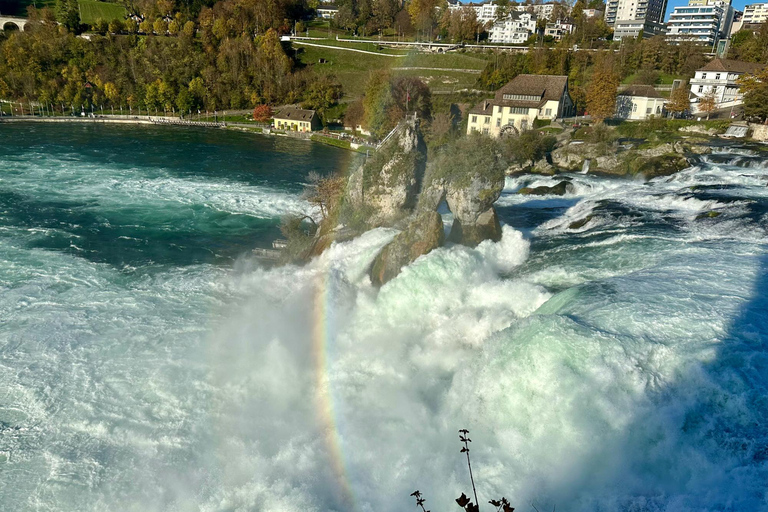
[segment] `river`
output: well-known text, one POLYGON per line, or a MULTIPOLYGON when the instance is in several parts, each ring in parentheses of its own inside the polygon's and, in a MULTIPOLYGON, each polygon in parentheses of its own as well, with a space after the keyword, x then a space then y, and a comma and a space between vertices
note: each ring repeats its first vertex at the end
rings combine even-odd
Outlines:
POLYGON ((313 143, 222 131, 175 128, 0 124, 0 507, 4 510, 130 510, 399 511, 416 507, 410 492, 420 489, 430 510, 457 510, 454 498, 472 490, 457 430, 470 429, 472 466, 481 504, 505 495, 517 509, 562 510, 768 510, 768 353, 768 243, 768 165, 762 153, 749 148, 724 149, 674 176, 643 182, 572 174, 572 191, 561 198, 516 195, 522 186, 554 185, 560 178, 510 177, 497 207, 505 227, 501 242, 476 248, 444 247, 418 260, 380 290, 371 287, 365 274, 372 257, 395 233, 381 228, 334 247, 305 267, 266 268, 248 254, 278 237, 281 214, 312 211, 300 194, 308 170, 326 173, 355 163, 354 154, 313 143))

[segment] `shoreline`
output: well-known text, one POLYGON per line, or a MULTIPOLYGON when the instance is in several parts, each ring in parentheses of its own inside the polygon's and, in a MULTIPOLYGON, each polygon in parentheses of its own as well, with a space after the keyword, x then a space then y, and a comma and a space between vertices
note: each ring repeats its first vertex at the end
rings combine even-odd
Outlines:
POLYGON ((177 117, 153 116, 107 115, 102 115, 95 117, 80 117, 72 116, 50 117, 28 116, 6 116, 0 117, 0 123, 32 122, 39 123, 71 123, 120 124, 212 128, 243 132, 266 136, 284 137, 314 142, 357 153, 366 154, 362 147, 352 147, 351 143, 347 145, 339 144, 340 140, 325 136, 320 132, 305 133, 301 132, 274 132, 270 130, 265 131, 261 126, 255 126, 242 123, 229 123, 225 121, 198 121, 184 120, 177 117))

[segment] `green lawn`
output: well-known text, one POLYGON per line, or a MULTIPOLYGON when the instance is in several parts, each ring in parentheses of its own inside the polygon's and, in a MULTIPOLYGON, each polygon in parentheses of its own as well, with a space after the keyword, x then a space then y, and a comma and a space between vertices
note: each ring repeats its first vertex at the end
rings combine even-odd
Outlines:
MULTIPOLYGON (((659 73, 659 80, 657 85, 672 85, 674 80, 680 78, 676 76, 664 73, 659 73)), ((630 84, 634 81, 638 74, 639 73, 635 73, 630 75, 622 81, 622 84, 630 84)))
POLYGON ((79 0, 80 16, 82 23, 89 24, 94 24, 97 20, 102 19, 108 22, 117 19, 123 19, 126 15, 126 9, 122 5, 113 3, 103 2, 92 0, 79 0))
POLYGON ((318 72, 335 75, 343 86, 346 100, 362 97, 368 76, 372 71, 395 68, 444 68, 439 70, 427 69, 410 69, 394 70, 393 74, 420 77, 429 85, 432 90, 442 92, 474 87, 479 74, 456 71, 454 69, 463 69, 482 70, 487 62, 483 55, 454 53, 444 54, 428 54, 412 51, 402 58, 396 58, 385 56, 387 52, 377 52, 381 55, 374 55, 327 48, 310 47, 294 44, 297 58, 300 62, 318 72), (320 64, 320 59, 324 59, 325 63, 320 64))

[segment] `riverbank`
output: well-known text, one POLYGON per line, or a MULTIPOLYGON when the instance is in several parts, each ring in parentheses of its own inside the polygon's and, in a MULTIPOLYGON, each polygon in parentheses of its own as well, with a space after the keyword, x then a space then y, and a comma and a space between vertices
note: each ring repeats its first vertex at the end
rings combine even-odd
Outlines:
POLYGON ((224 129, 270 136, 288 137, 293 139, 311 141, 338 148, 365 154, 371 151, 375 151, 375 146, 370 146, 352 143, 349 141, 332 137, 315 132, 310 133, 298 132, 286 132, 269 129, 255 125, 222 121, 197 121, 182 119, 177 117, 159 116, 100 115, 93 117, 78 117, 72 116, 50 117, 28 116, 12 116, 0 117, 0 123, 28 122, 47 123, 78 123, 152 125, 166 125, 224 129))

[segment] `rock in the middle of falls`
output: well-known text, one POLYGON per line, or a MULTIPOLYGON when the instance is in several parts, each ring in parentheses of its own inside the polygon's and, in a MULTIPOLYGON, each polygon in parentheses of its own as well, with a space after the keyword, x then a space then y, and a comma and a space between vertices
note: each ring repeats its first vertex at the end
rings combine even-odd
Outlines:
POLYGON ((406 266, 421 256, 443 245, 444 241, 444 231, 442 218, 436 211, 422 211, 412 219, 404 231, 400 233, 386 246, 382 250, 375 259, 371 268, 370 275, 372 283, 377 286, 382 285, 398 275, 402 267, 406 266))
POLYGON ((348 198, 356 210, 368 212, 367 225, 371 227, 392 225, 411 214, 417 202, 425 171, 427 149, 415 120, 409 120, 401 123, 398 129, 389 140, 360 167, 351 174, 348 184, 348 198))

